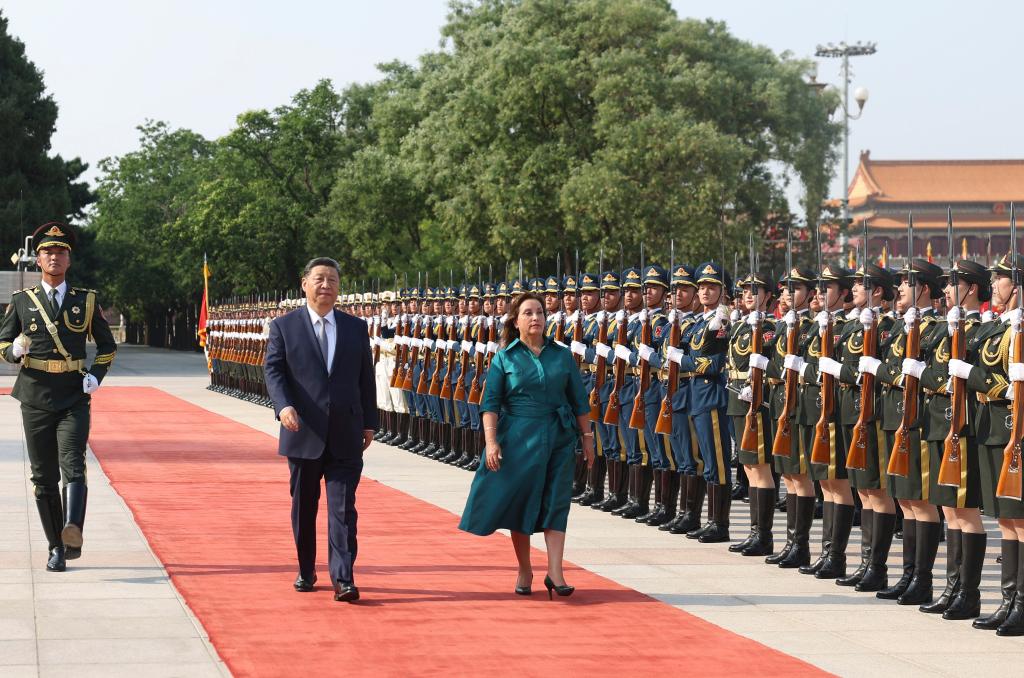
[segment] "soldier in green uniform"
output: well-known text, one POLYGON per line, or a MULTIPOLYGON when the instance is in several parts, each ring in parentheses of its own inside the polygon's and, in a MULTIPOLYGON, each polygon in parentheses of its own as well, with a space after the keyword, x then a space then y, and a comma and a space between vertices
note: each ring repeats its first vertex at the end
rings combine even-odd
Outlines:
POLYGON ((926 418, 925 435, 929 449, 931 474, 930 502, 941 507, 948 526, 946 538, 946 587, 937 600, 920 608, 925 613, 941 613, 945 619, 968 619, 980 615, 980 582, 987 540, 980 513, 980 482, 976 428, 979 403, 976 398, 967 399, 966 427, 956 432, 961 472, 956 486, 939 483, 939 474, 947 436, 950 432, 952 418, 949 363, 952 349, 952 334, 961 322, 965 346, 972 346, 963 359, 972 364, 980 363, 974 340, 982 327, 980 305, 992 298, 988 270, 979 264, 964 260, 955 263, 944 289, 948 310, 946 321, 939 322, 949 331, 938 333, 938 343, 928 364, 910 364, 911 373, 917 373, 925 393, 926 418))
POLYGON ((112 364, 116 349, 115 339, 96 302, 96 291, 71 287, 64 281, 76 240, 75 233, 68 225, 52 222, 39 227, 33 235, 33 246, 42 275, 41 284, 14 293, 0 330, 0 355, 8 362, 22 364, 11 395, 20 401, 35 500, 49 547, 48 571, 65 571, 67 560, 81 556, 87 500, 85 453, 89 430, 91 393, 95 391, 112 364), (93 364, 86 372, 86 339, 93 338, 97 348, 93 364), (63 503, 60 486, 63 475, 63 503))
MULTIPOLYGON (((887 481, 888 493, 898 501, 904 513, 903 532, 903 574, 896 584, 875 593, 879 599, 893 599, 904 605, 928 603, 932 600, 932 569, 942 529, 936 507, 929 503, 929 464, 927 444, 922 444, 920 421, 914 421, 907 439, 909 472, 906 477, 889 474, 887 481)), ((945 328, 938 325, 931 301, 942 297, 940 280, 943 274, 939 267, 924 260, 916 259, 911 262, 917 281, 917 286, 909 284, 909 268, 900 271, 899 304, 905 314, 895 321, 882 361, 861 359, 862 371, 872 371, 881 383, 882 426, 886 437, 886 447, 892 455, 897 431, 902 424, 904 409, 904 362, 907 333, 911 322, 920 323, 921 355, 927 356, 936 343, 936 328, 945 333, 945 328)))

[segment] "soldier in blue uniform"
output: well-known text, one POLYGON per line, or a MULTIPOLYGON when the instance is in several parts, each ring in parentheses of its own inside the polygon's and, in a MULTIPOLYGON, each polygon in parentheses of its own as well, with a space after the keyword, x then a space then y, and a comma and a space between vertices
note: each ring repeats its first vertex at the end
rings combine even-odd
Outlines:
POLYGON ((610 344, 617 331, 617 316, 622 298, 619 272, 606 271, 602 273, 600 285, 601 307, 586 356, 596 375, 598 355, 605 360, 604 379, 598 393, 600 402, 598 419, 595 424, 607 467, 608 493, 604 501, 591 505, 594 509, 609 512, 621 508, 626 502, 628 489, 626 451, 617 427, 602 422, 614 387, 612 366, 614 361, 610 344), (608 343, 599 342, 599 336, 602 324, 606 329, 608 343))
POLYGON ((703 527, 688 533, 686 537, 697 539, 703 544, 729 541, 729 516, 731 505, 731 475, 729 461, 731 454, 731 434, 727 411, 728 400, 726 395, 729 309, 725 304, 726 291, 732 287, 729 276, 720 265, 714 262, 705 262, 696 268, 698 290, 697 294, 702 310, 700 318, 688 328, 683 338, 684 352, 678 364, 683 371, 693 373, 690 382, 690 413, 703 463, 709 501, 709 520, 703 527))
MULTIPOLYGON (((582 316, 582 335, 577 337, 574 329, 571 335, 570 349, 580 363, 584 387, 588 394, 594 389, 595 375, 593 361, 588 362, 588 350, 593 357, 592 346, 598 336, 599 286, 598 275, 584 271, 580 276, 578 283, 579 295, 579 312, 582 316)), ((591 421, 591 431, 595 433, 596 455, 593 465, 589 468, 585 492, 573 499, 582 506, 592 506, 604 501, 604 487, 607 468, 603 443, 597 423, 591 421)), ((568 321, 575 328, 575 317, 568 321)))

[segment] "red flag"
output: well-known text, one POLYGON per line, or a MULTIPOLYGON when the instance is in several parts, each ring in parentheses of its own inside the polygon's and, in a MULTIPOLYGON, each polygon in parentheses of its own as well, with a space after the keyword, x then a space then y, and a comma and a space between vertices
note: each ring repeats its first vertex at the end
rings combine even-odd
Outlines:
POLYGON ((205 348, 207 340, 208 304, 208 286, 209 272, 205 252, 204 255, 203 273, 204 283, 204 289, 199 317, 197 334, 200 346, 205 348))

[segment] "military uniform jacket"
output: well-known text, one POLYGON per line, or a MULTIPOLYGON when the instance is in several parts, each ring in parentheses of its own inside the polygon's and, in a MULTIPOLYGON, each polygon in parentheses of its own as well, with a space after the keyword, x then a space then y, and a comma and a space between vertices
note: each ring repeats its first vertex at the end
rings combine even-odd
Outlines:
MULTIPOLYGON (((944 318, 936 321, 936 328, 930 337, 929 353, 931 357, 919 380, 925 395, 926 416, 922 439, 929 441, 944 440, 949 432, 950 422, 946 415, 951 403, 951 393, 947 388, 949 377, 948 364, 951 357, 952 339, 948 332, 948 324, 944 318)), ((963 321, 965 348, 971 344, 972 339, 981 328, 981 318, 978 312, 974 311, 967 314, 963 321)), ((978 401, 975 397, 967 398, 967 435, 974 437, 976 433, 976 417, 978 401)), ((964 361, 978 365, 977 352, 965 351, 964 361)))
MULTIPOLYGON (((776 324, 772 339, 772 351, 768 351, 766 344, 764 355, 770 359, 765 373, 770 385, 769 391, 771 395, 769 405, 772 418, 777 420, 781 416, 785 403, 785 373, 784 360, 787 350, 788 324, 783 320, 779 320, 776 324)), ((803 353, 802 347, 806 347, 818 331, 818 326, 810 317, 810 311, 806 309, 799 312, 799 326, 797 332, 797 355, 803 353)), ((791 419, 797 417, 800 399, 798 390, 798 401, 790 416, 791 419)))
POLYGON ((977 420, 977 439, 979 443, 988 446, 1004 446, 1009 440, 1010 402, 1005 394, 1010 385, 1008 373, 1012 334, 1008 321, 993 320, 982 324, 971 340, 967 342, 968 355, 976 355, 978 359, 972 368, 967 381, 968 388, 975 392, 978 400, 983 401, 977 420))
MULTIPOLYGON (((72 360, 86 360, 86 338, 92 337, 96 344, 96 356, 89 371, 101 383, 115 357, 116 344, 111 331, 95 300, 96 291, 68 286, 63 299, 59 317, 52 320, 57 328, 57 335, 72 360)), ((27 355, 34 359, 65 362, 45 325, 40 312, 24 289, 14 293, 0 329, 0 353, 5 361, 13 363, 23 362, 21 358, 15 358, 12 352, 13 341, 20 334, 25 334, 31 341, 27 355)), ((53 373, 24 366, 19 372, 12 394, 19 401, 31 407, 51 411, 68 409, 83 399, 87 400, 91 397, 83 392, 83 373, 77 371, 53 373)), ((31 289, 42 304, 48 303, 42 287, 38 285, 31 289)))
MULTIPOLYGON (((798 422, 802 425, 816 425, 820 418, 821 410, 821 380, 817 362, 822 356, 822 347, 820 326, 815 322, 811 332, 810 339, 806 346, 802 347, 801 356, 805 361, 806 367, 801 377, 801 394, 799 407, 798 422)), ((835 358, 839 344, 838 339, 842 334, 847 324, 854 324, 847 320, 844 311, 840 310, 833 313, 833 344, 831 353, 827 357, 835 358)), ((833 413, 833 419, 837 421, 838 406, 833 413)), ((839 390, 837 384, 834 389, 839 390)), ((839 403, 837 398, 834 402, 839 403)))
MULTIPOLYGON (((880 348, 885 356, 878 358, 883 361, 876 375, 878 381, 881 385, 881 394, 880 399, 883 431, 895 431, 900 427, 903 417, 903 383, 902 364, 905 357, 906 336, 904 319, 900 317, 895 321, 887 338, 883 341, 880 333, 880 348)), ((917 360, 927 362, 929 358, 928 348, 937 344, 934 334, 938 325, 935 311, 929 308, 919 317, 921 350, 917 360)), ((920 426, 920 421, 910 423, 912 427, 920 426)), ((919 406, 919 419, 924 410, 919 406)), ((940 329, 944 334, 946 330, 944 325, 940 329)))
POLYGON ((707 326, 715 313, 706 313, 696 317, 696 321, 687 328, 682 337, 682 346, 685 353, 680 365, 680 371, 693 373, 690 379, 690 401, 688 411, 691 416, 726 407, 728 403, 726 386, 727 374, 726 366, 729 340, 727 327, 714 332, 707 326))
MULTIPOLYGON (((859 320, 859 311, 855 310, 850 318, 844 323, 836 341, 835 359, 842 365, 838 382, 837 410, 839 414, 839 424, 847 426, 856 425, 860 415, 860 381, 859 362, 863 354, 864 329, 859 320)), ((876 322, 875 343, 873 354, 878 355, 880 342, 888 341, 894 319, 884 314, 876 322)), ((875 415, 867 421, 875 421, 878 416, 876 408, 875 415)), ((873 396, 877 401, 878 389, 877 384, 873 396)))
MULTIPOLYGON (((727 414, 731 416, 744 416, 749 412, 750 404, 739 399, 738 392, 748 385, 749 379, 749 356, 752 351, 753 328, 746 323, 745 319, 734 324, 730 331, 728 362, 728 382, 732 388, 727 393, 728 401, 727 414)), ((768 382, 763 379, 763 385, 768 382)))

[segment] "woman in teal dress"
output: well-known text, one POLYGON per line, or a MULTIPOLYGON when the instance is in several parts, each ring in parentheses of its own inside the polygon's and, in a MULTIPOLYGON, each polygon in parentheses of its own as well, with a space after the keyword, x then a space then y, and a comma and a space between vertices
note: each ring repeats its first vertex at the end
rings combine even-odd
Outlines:
POLYGON ((502 337, 504 348, 493 357, 486 379, 481 408, 486 444, 486 461, 476 472, 459 528, 484 537, 501 528, 510 530, 519 569, 515 593, 529 596, 531 589, 530 534, 544 531, 549 566, 545 582, 548 592, 568 597, 574 588, 565 584, 562 561, 575 462, 574 449, 580 437, 589 466, 594 460, 594 440, 588 424, 589 406, 583 383, 570 351, 544 336, 545 317, 543 304, 539 296, 527 292, 513 301, 502 337))

